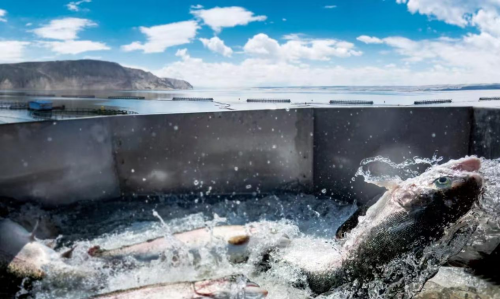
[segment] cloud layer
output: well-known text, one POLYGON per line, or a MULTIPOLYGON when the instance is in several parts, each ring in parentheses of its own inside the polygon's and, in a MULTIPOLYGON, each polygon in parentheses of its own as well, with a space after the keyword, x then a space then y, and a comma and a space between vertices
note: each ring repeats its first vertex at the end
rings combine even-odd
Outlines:
POLYGON ((80 5, 84 3, 89 3, 93 0, 82 0, 80 1, 76 1, 68 3, 66 6, 68 9, 68 10, 72 11, 77 12, 81 10, 80 5))
POLYGON ((103 43, 85 40, 69 40, 65 41, 57 41, 39 42, 43 46, 58 54, 71 54, 73 55, 91 51, 95 51, 110 50, 110 47, 103 43))
POLYGON ((331 39, 313 39, 303 38, 299 35, 289 35, 284 37, 289 41, 281 45, 277 40, 271 38, 265 34, 261 33, 249 39, 243 48, 245 53, 258 57, 276 60, 291 61, 309 60, 324 61, 331 60, 332 57, 341 57, 343 58, 362 55, 361 51, 355 50, 354 44, 348 42, 331 39))
POLYGON ((146 36, 148 42, 142 43, 137 41, 127 45, 122 46, 123 51, 130 51, 141 50, 145 53, 157 53, 164 52, 167 48, 190 43, 195 37, 199 26, 197 22, 193 21, 186 21, 182 22, 172 23, 169 24, 150 27, 140 27, 140 31, 146 36))
POLYGON ((66 40, 73 40, 78 37, 78 33, 88 27, 93 27, 98 25, 92 21, 87 19, 75 18, 65 18, 53 20, 48 24, 44 26, 38 28, 32 31, 39 37, 49 39, 66 40))
POLYGON ((227 57, 231 57, 233 50, 229 47, 225 45, 224 41, 217 37, 214 37, 210 39, 200 38, 200 40, 204 46, 214 53, 217 53, 227 57))
POLYGON ((242 7, 238 7, 216 7, 211 9, 207 9, 191 10, 191 13, 196 17, 202 20, 204 24, 210 27, 216 32, 218 33, 224 28, 234 27, 240 25, 246 25, 251 22, 260 21, 264 21, 268 18, 264 15, 258 16, 254 16, 253 12, 249 11, 242 7))
POLYGON ((24 51, 25 51, 25 47, 29 45, 30 44, 29 42, 15 41, 0 41, 0 62, 17 62, 21 60, 22 60, 24 51))
POLYGON ((7 22, 6 18, 4 17, 7 15, 7 11, 3 9, 0 9, 0 22, 7 22))

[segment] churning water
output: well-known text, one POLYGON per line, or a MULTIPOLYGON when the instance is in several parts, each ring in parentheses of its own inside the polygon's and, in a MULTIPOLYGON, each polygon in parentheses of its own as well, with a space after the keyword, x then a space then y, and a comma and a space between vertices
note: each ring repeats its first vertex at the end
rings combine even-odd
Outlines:
MULTIPOLYGON (((296 268, 280 261, 280 255, 291 250, 299 253, 300 257, 321 263, 322 259, 338 246, 335 236, 336 230, 356 209, 356 205, 325 198, 319 198, 309 195, 287 195, 260 197, 180 197, 156 195, 98 203, 84 203, 48 212, 45 216, 59 228, 58 251, 64 251, 75 246, 73 257, 67 262, 79 271, 63 277, 55 274, 31 285, 31 293, 37 298, 87 298, 94 295, 157 283, 201 280, 233 274, 242 274, 269 291, 268 298, 309 298, 313 295, 307 285, 306 277, 296 268), (86 252, 95 245, 105 249, 112 249, 161 237, 174 241, 173 234, 190 231, 203 227, 211 240, 199 248, 183 248, 184 244, 179 243, 159 258, 142 260, 129 257, 113 261, 92 257, 86 252), (291 241, 287 248, 279 248, 269 255, 265 247, 258 244, 251 248, 247 261, 236 263, 228 261, 226 245, 213 235, 214 228, 222 225, 238 225, 266 227, 270 233, 264 237, 262 243, 276 242, 276 236, 287 236, 291 241)), ((354 281, 322 295, 321 298, 410 298, 421 289, 426 280, 430 278, 449 257, 455 255, 464 248, 472 248, 483 240, 491 237, 500 230, 500 160, 483 160, 481 172, 485 179, 485 191, 480 203, 462 219, 465 224, 455 236, 447 235, 421 251, 409 253, 394 260, 377 271, 375 278, 369 281, 354 281)), ((363 160, 357 175, 363 175, 368 182, 390 179, 404 179, 418 175, 428 167, 440 163, 440 158, 423 159, 415 158, 398 165, 381 157, 363 160), (376 174, 370 170, 370 165, 383 164, 384 173, 376 174)), ((42 211, 36 207, 26 206, 18 213, 24 217, 37 217, 42 211)), ((17 293, 21 297, 26 296, 27 290, 17 293)))

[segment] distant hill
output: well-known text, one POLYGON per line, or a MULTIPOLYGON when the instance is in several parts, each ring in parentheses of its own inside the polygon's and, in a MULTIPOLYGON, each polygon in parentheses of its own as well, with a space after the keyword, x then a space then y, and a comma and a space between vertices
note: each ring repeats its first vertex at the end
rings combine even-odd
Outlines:
POLYGON ((182 80, 158 77, 149 72, 137 69, 124 67, 116 63, 96 60, 73 60, 68 61, 29 62, 12 64, 0 64, 0 89, 31 90, 156 90, 189 89, 193 88, 191 84, 182 80))

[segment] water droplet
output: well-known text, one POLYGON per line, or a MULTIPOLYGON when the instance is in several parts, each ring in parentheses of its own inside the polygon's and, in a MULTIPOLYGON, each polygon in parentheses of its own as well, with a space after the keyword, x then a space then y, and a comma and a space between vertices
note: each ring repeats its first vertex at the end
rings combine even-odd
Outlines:
POLYGON ((436 134, 434 133, 432 133, 432 137, 435 138, 436 136, 436 134))
POLYGON ((133 169, 131 169, 131 173, 134 173, 136 171, 133 169))
POLYGON ((146 178, 141 179, 144 181, 146 181, 146 178))
POLYGON ((248 185, 246 185, 246 189, 251 189, 252 187, 250 184, 248 185))
POLYGON ((196 186, 200 185, 199 184, 199 181, 198 180, 194 180, 193 184, 196 186))
POLYGON ((174 126, 174 130, 178 130, 179 129, 178 126, 174 126))
POLYGON ((320 191, 324 194, 326 194, 327 190, 326 188, 324 189, 323 189, 320 191))
POLYGON ((278 147, 275 145, 273 145, 272 148, 275 149, 278 147))
POLYGON ((234 170, 237 171, 238 171, 239 168, 238 167, 234 167, 234 170))

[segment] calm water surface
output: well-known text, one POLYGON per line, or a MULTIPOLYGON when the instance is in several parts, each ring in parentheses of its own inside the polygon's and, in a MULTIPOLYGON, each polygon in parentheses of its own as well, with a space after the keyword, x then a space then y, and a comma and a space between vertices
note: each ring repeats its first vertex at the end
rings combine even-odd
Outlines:
MULTIPOLYGON (((235 110, 274 109, 304 107, 331 107, 330 100, 356 100, 373 101, 376 106, 408 106, 420 100, 453 99, 453 105, 465 106, 500 107, 500 101, 485 101, 479 102, 479 97, 500 97, 500 90, 471 90, 449 91, 420 90, 408 87, 303 87, 299 88, 258 88, 236 89, 204 89, 169 91, 60 91, 50 91, 45 94, 68 95, 96 95, 94 99, 71 98, 32 96, 0 95, 0 101, 27 101, 35 99, 46 99, 54 102, 54 106, 65 105, 67 109, 76 108, 101 108, 130 110, 142 114, 173 113, 210 112, 216 111, 235 110), (247 103, 246 99, 291 99, 291 104, 271 104, 247 103), (172 101, 173 97, 194 97, 213 98, 215 102, 194 102, 172 101), (108 99, 109 96, 143 96, 146 100, 108 99)), ((27 111, 20 110, 16 111, 0 109, 0 123, 6 123, 30 121, 34 120, 27 111)), ((38 90, 37 94, 43 94, 38 90)))

